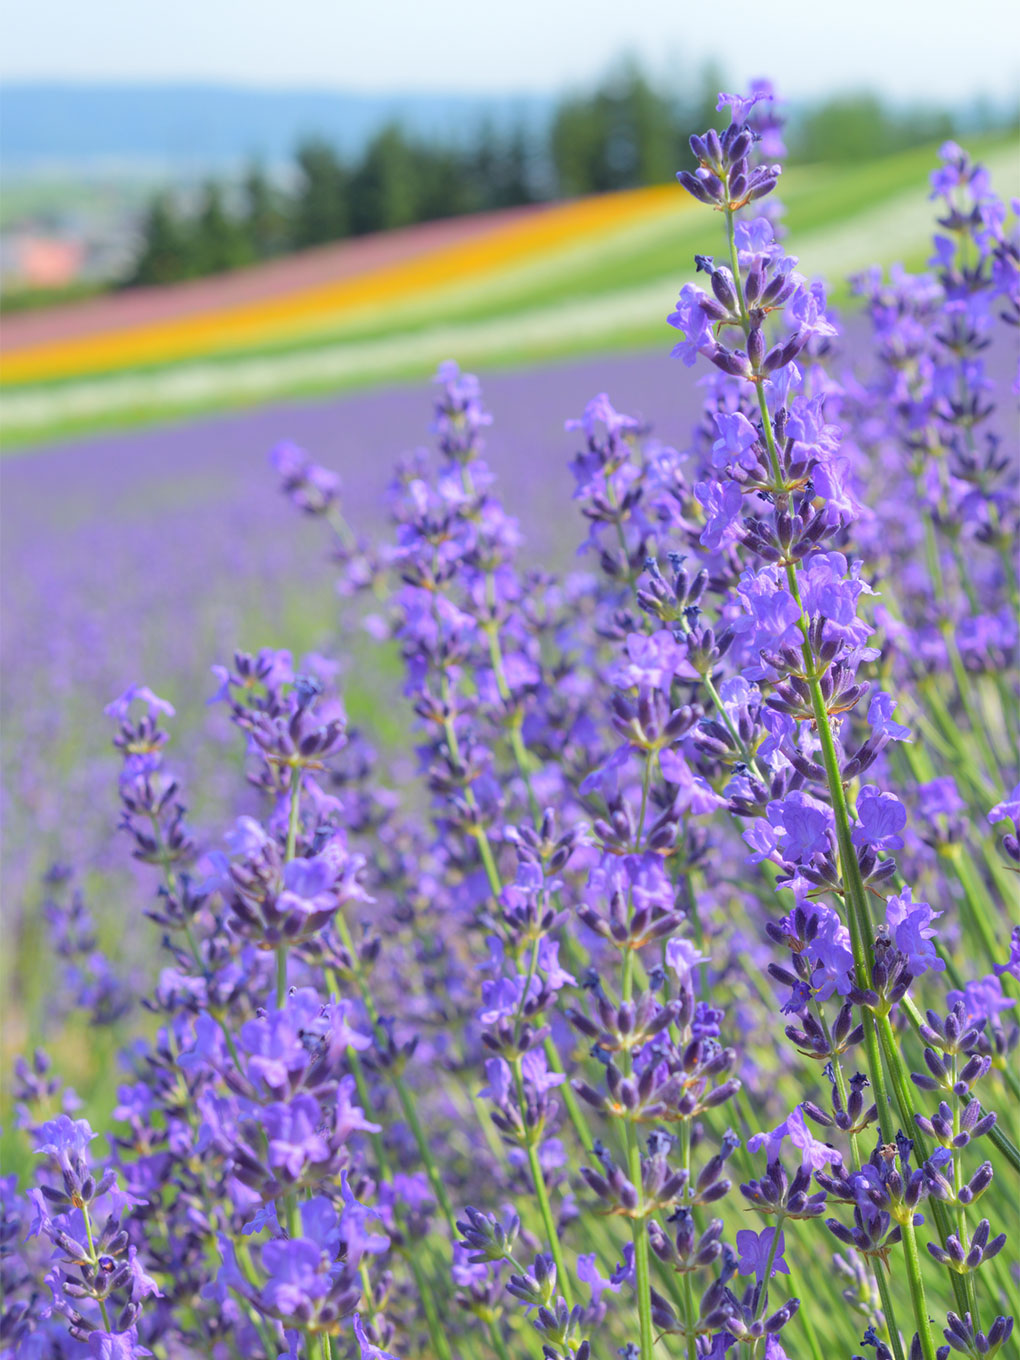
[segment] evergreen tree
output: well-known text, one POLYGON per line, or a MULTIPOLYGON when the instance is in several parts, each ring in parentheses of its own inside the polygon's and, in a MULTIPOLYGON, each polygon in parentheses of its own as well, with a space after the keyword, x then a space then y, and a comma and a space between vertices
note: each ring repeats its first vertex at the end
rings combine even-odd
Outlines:
POLYGON ((145 285, 169 283, 186 277, 187 263, 185 256, 184 230, 169 194, 164 192, 155 195, 151 201, 142 225, 140 246, 133 268, 126 282, 130 285, 145 285))
POLYGON ((198 211, 193 223, 186 254, 189 273, 195 277, 230 271, 254 260, 254 251, 242 223, 229 212, 225 204, 223 187, 215 181, 208 181, 203 189, 198 211))
POLYGON ((522 127, 517 127, 508 136, 503 146, 498 181, 498 199, 496 206, 515 206, 532 202, 535 196, 532 188, 531 157, 528 139, 522 127))
POLYGON ((561 101, 550 132, 550 148, 558 191, 565 196, 602 192, 668 181, 675 171, 682 140, 681 120, 671 101, 651 85, 635 62, 627 61, 590 93, 561 101))
POLYGON ((308 139, 297 148, 296 159, 300 175, 300 183, 292 206, 291 242, 298 249, 341 239, 349 234, 351 227, 351 190, 349 173, 330 143, 317 139, 308 139))
POLYGON ((408 225, 419 219, 419 207, 425 197, 419 153, 408 141, 399 125, 392 123, 386 126, 370 141, 351 181, 352 228, 355 235, 408 225))
POLYGON ((575 96, 566 98, 558 105, 549 134, 549 147, 558 195, 568 197, 603 191, 610 186, 606 183, 605 150, 607 135, 604 107, 595 96, 575 96))
POLYGON ((260 163, 256 162, 250 165, 245 176, 243 186, 244 213, 243 220, 245 233, 254 256, 260 259, 269 258, 282 252, 287 246, 287 221, 281 194, 271 183, 260 163))

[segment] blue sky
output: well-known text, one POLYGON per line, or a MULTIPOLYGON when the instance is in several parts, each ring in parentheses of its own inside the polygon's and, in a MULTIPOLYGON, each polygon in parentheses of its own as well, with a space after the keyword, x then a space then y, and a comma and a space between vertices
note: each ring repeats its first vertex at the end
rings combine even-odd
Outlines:
POLYGON ((952 102, 984 93, 998 100, 1015 97, 1020 84, 1020 4, 996 0, 723 0, 716 4, 681 0, 323 0, 175 0, 168 6, 149 0, 0 0, 5 41, 0 46, 0 77, 90 80, 208 80, 247 84, 376 90, 548 91, 588 82, 623 51, 639 55, 651 69, 682 84, 710 58, 722 63, 734 84, 767 73, 792 97, 814 96, 832 89, 872 87, 894 96, 952 102))

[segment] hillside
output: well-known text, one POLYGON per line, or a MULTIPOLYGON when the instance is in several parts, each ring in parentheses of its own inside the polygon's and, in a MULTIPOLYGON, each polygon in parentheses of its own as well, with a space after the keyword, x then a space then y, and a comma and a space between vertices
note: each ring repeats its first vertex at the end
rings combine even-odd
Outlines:
MULTIPOLYGON (((82 429, 108 427, 185 412, 255 404, 270 398, 363 386, 426 373, 447 356, 490 368, 551 356, 669 344, 665 320, 697 250, 712 250, 705 223, 674 184, 436 224, 337 245, 221 278, 97 300, 42 314, 14 317, 4 325, 2 341, 5 442, 11 447, 82 429)), ((784 176, 783 193, 805 273, 829 279, 839 300, 846 276, 875 262, 923 268, 931 249, 932 213, 923 191, 936 148, 926 148, 845 169, 803 166, 784 176)), ((973 148, 987 161, 1004 196, 1019 191, 1013 148, 1001 142, 973 148)))

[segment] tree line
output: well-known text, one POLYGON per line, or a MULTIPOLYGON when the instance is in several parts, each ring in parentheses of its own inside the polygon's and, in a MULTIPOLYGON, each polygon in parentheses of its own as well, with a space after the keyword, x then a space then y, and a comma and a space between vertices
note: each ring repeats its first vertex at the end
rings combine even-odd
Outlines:
MULTIPOLYGON (((424 141, 396 123, 383 127, 355 158, 344 157, 327 141, 310 137, 298 146, 285 183, 254 162, 240 179, 211 179, 190 195, 164 190, 153 197, 142 220, 137 254, 123 285, 164 283, 213 274, 337 240, 456 215, 666 182, 685 161, 687 136, 712 124, 717 91, 724 86, 718 71, 708 69, 681 98, 658 87, 632 62, 615 71, 591 90, 562 97, 543 129, 480 127, 474 135, 456 142, 424 141)), ((953 116, 939 111, 896 113, 872 94, 839 96, 799 111, 789 133, 791 160, 843 162, 890 152, 953 134, 953 116)))

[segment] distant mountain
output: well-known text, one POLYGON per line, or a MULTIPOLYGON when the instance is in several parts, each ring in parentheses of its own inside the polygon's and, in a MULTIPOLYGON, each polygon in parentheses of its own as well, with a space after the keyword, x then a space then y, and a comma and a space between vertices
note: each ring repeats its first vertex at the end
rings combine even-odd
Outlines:
POLYGON ((222 167, 256 155, 270 164, 288 158, 297 140, 306 135, 323 136, 348 152, 355 152, 387 121, 396 119, 423 135, 451 137, 472 133, 486 120, 499 129, 521 122, 540 128, 550 116, 553 98, 533 95, 380 94, 314 90, 274 90, 198 84, 139 85, 8 82, 0 91, 0 157, 8 174, 50 168, 78 170, 99 165, 190 172, 222 167))

